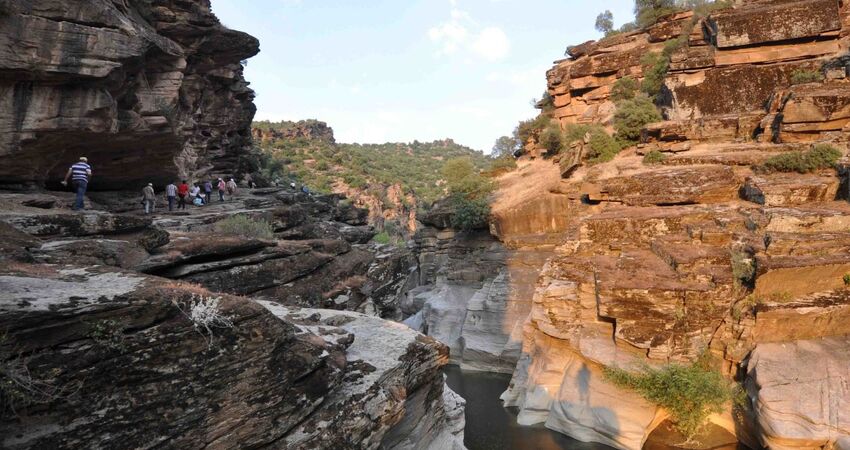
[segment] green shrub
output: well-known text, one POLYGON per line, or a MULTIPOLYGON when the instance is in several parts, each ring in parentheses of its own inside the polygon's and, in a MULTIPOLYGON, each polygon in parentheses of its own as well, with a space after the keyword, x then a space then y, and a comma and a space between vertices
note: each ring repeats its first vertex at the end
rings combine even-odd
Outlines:
POLYGON ((451 222, 453 228, 464 230, 468 230, 485 227, 487 224, 490 212, 490 208, 489 203, 486 198, 471 198, 461 195, 453 195, 451 200, 453 211, 451 222))
POLYGON ((273 228, 270 223, 262 219, 254 220, 245 215, 240 214, 231 216, 216 223, 215 226, 216 231, 222 234, 263 239, 270 239, 274 237, 273 232, 273 228))
POLYGON ((546 126, 550 123, 551 119, 545 114, 540 114, 536 118, 522 121, 518 124, 514 131, 514 136, 520 144, 521 147, 528 143, 532 139, 537 140, 540 134, 546 126))
POLYGON ((551 121, 540 134, 538 142, 542 147, 546 149, 549 155, 554 155, 559 153, 566 148, 568 144, 562 131, 559 124, 557 122, 551 121))
POLYGON ((844 274, 843 279, 844 285, 850 287, 850 273, 846 273, 848 274, 844 274))
POLYGON ((462 195, 469 198, 480 198, 485 197, 493 191, 495 186, 492 181, 482 176, 479 171, 475 168, 470 158, 466 157, 449 159, 444 165, 443 170, 443 175, 451 195, 462 195))
POLYGON ((388 232, 385 230, 375 235, 372 239, 375 242, 379 244, 389 244, 391 240, 388 232))
POLYGON ((662 118, 655 106, 649 99, 644 96, 636 96, 634 99, 621 101, 617 105, 617 110, 614 116, 614 126, 617 131, 617 138, 630 142, 635 142, 639 141, 642 129, 646 124, 660 121, 662 118))
POLYGON ((641 91, 655 101, 660 94, 665 75, 668 71, 670 61, 669 57, 661 53, 653 53, 651 52, 644 55, 640 61, 643 68, 644 78, 641 84, 641 91))
POLYGON ((753 283, 756 271, 755 262, 751 255, 745 252, 738 250, 733 250, 731 253, 731 263, 734 279, 737 284, 749 286, 753 283))
POLYGON ((510 155, 506 155, 498 158, 494 158, 488 170, 490 173, 495 174, 511 171, 517 167, 516 161, 514 157, 510 155))
POLYGON ((588 145, 589 149, 587 154, 589 162, 592 164, 610 161, 621 151, 623 147, 601 127, 595 127, 590 132, 590 137, 588 145))
POLYGON ((645 154, 643 159, 643 163, 648 165, 661 164, 667 159, 667 155, 657 150, 652 150, 645 154))
POLYGON ((598 125, 578 124, 568 124, 563 132, 564 136, 565 144, 568 146, 574 142, 579 141, 584 139, 588 132, 589 132, 595 127, 599 127, 598 125))
POLYGON ((763 170, 775 172, 790 172, 807 173, 827 168, 834 167, 836 163, 842 156, 842 152, 830 145, 826 144, 819 144, 814 146, 811 150, 805 152, 797 151, 785 153, 773 156, 766 160, 762 167, 763 170))
POLYGON ((708 417, 712 414, 722 412, 724 404, 733 398, 733 386, 718 371, 710 369, 710 361, 704 356, 689 366, 673 364, 657 368, 645 366, 636 373, 613 367, 605 367, 604 372, 605 379, 622 388, 634 390, 649 401, 665 408, 671 414, 671 420, 676 428, 690 439, 694 437, 704 426, 708 417))
POLYGON ((630 76, 626 76, 619 79, 613 85, 611 93, 611 98, 615 103, 623 100, 629 100, 633 99, 640 88, 639 82, 630 76))
POLYGON ((798 70, 793 72, 790 80, 792 85, 820 82, 824 80, 824 76, 821 72, 817 71, 809 70, 798 70))
POLYGON ((637 24, 640 28, 644 28, 654 24, 662 17, 680 10, 675 0, 636 0, 634 10, 637 24))

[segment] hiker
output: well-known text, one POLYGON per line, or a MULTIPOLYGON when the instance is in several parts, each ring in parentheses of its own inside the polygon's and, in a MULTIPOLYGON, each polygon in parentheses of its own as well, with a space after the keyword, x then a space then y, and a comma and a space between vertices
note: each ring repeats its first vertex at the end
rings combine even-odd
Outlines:
POLYGON ((178 205, 178 210, 181 209, 186 210, 186 198, 189 193, 189 187, 186 180, 182 180, 180 185, 178 186, 177 191, 178 196, 179 200, 178 205))
POLYGON ((62 186, 68 186, 69 179, 71 179, 76 196, 75 202, 73 207, 73 211, 84 210, 84 197, 87 189, 87 185, 92 175, 91 167, 88 163, 87 157, 79 157, 79 161, 71 166, 67 172, 64 181, 62 181, 62 186))
POLYGON ((226 186, 227 190, 227 194, 231 197, 231 201, 235 196, 237 191, 238 186, 234 178, 232 178, 227 182, 226 186))
POLYGON ((190 204, 191 203, 196 206, 201 206, 203 203, 201 191, 200 183, 196 183, 192 188, 189 193, 190 204), (198 204, 198 200, 200 200, 201 204, 198 204))
POLYGON ((219 196, 220 202, 224 202, 224 195, 226 191, 226 184, 222 178, 218 178, 217 183, 217 188, 219 196))
POLYGON ((152 183, 148 183, 143 189, 143 197, 142 202, 144 205, 144 211, 146 215, 154 212, 156 198, 152 183))
POLYGON ((177 196, 177 192, 178 188, 173 181, 166 186, 166 195, 168 206, 168 210, 169 212, 173 211, 174 204, 177 196))
POLYGON ((212 183, 208 180, 203 184, 203 188, 205 196, 204 203, 207 204, 211 203, 212 199, 211 195, 212 193, 213 187, 212 183))
POLYGON ((291 182, 290 185, 289 185, 292 190, 296 190, 296 184, 293 182, 291 182))

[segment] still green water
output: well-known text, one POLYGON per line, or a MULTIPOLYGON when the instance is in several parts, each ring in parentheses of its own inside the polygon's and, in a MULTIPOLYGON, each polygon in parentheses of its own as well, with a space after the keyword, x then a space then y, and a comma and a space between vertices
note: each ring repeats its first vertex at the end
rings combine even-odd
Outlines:
POLYGON ((580 442, 541 426, 521 426, 516 423, 517 412, 515 408, 504 408, 499 397, 509 384, 510 375, 489 373, 461 371, 458 366, 449 366, 445 369, 448 385, 466 400, 466 409, 465 416, 466 422, 464 443, 469 450, 559 450, 563 449, 580 450, 610 450, 610 447, 600 444, 580 442))

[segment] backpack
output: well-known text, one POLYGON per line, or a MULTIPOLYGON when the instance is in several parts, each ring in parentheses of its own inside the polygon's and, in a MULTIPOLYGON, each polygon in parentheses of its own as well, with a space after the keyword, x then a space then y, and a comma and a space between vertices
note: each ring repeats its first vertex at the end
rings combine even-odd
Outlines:
POLYGON ((201 198, 197 197, 193 200, 193 204, 196 206, 203 206, 203 201, 201 198))

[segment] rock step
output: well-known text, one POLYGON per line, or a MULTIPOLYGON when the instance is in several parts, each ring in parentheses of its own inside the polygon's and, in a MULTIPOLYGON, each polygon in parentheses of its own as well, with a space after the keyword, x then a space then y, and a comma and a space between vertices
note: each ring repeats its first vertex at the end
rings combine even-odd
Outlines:
POLYGON ((732 166, 750 166, 762 164, 769 158, 777 154, 794 151, 800 151, 808 149, 809 145, 793 144, 744 143, 740 144, 701 144, 695 145, 688 151, 683 152, 668 156, 662 163, 666 165, 693 165, 708 164, 732 166))
POLYGON ((845 232, 805 233, 794 233, 774 232, 767 234, 765 254, 769 256, 812 256, 850 253, 850 231, 845 232))
POLYGON ((743 181, 729 167, 703 166, 685 166, 681 167, 664 168, 642 173, 606 179, 597 183, 599 190, 591 189, 585 194, 590 201, 599 201, 616 202, 631 206, 672 205, 720 203, 738 199, 738 192, 743 181))
POLYGON ((832 201, 837 199, 841 181, 833 171, 818 174, 806 174, 786 173, 751 176, 747 178, 742 193, 744 198, 749 201, 767 206, 789 206, 832 201))

